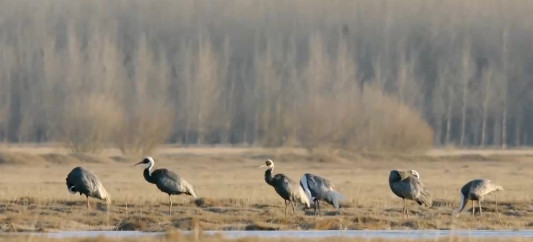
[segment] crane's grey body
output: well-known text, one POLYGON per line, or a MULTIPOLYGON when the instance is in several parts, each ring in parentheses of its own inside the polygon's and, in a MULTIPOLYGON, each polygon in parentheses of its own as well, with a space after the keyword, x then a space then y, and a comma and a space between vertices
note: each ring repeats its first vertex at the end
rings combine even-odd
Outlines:
POLYGON ((336 191, 334 185, 327 179, 314 174, 306 173, 301 177, 300 184, 308 196, 309 200, 313 200, 315 206, 314 210, 316 215, 320 214, 320 200, 325 201, 330 204, 334 206, 335 208, 339 208, 339 202, 346 199, 343 195, 336 191))
POLYGON ((110 197, 103 185, 99 180, 95 174, 84 168, 80 167, 76 167, 67 175, 66 182, 67 188, 69 192, 74 194, 78 192, 81 195, 85 195, 87 199, 87 208, 89 208, 89 202, 88 198, 91 197, 110 202, 110 197))
POLYGON ((167 169, 158 169, 152 170, 155 163, 152 157, 147 157, 140 162, 136 164, 145 164, 146 167, 143 172, 143 175, 146 181, 156 185, 158 189, 165 193, 167 193, 169 197, 169 217, 171 214, 171 208, 172 206, 171 195, 176 195, 185 194, 197 198, 195 190, 192 185, 182 178, 175 173, 167 169))
POLYGON ((474 201, 478 201, 480 216, 482 215, 481 201, 483 200, 485 196, 493 192, 500 191, 504 191, 503 187, 492 183, 489 179, 474 179, 463 186, 460 191, 461 195, 461 204, 459 208, 456 212, 456 216, 459 216, 460 212, 464 209, 468 201, 472 201, 472 215, 474 215, 475 209, 474 201))
POLYGON ((170 196, 171 195, 178 195, 183 194, 190 195, 196 198, 196 194, 193 187, 187 181, 183 179, 175 173, 167 169, 161 168, 163 169, 157 169, 151 172, 147 169, 144 170, 143 173, 144 178, 149 182, 155 184, 162 192, 166 193, 170 196))
POLYGON ((391 170, 389 177, 389 184, 391 189, 394 194, 403 199, 404 205, 402 213, 408 217, 409 216, 409 212, 407 207, 406 200, 412 200, 416 202, 420 205, 430 207, 432 206, 432 201, 431 194, 427 192, 419 178, 420 178, 419 173, 413 170, 391 170))
POLYGON ((267 159, 266 164, 260 167, 269 167, 265 172, 264 178, 266 183, 272 186, 278 194, 284 199, 285 203, 285 218, 287 213, 287 205, 291 204, 294 214, 295 212, 295 201, 305 205, 306 208, 310 207, 310 203, 309 199, 303 189, 298 183, 291 179, 287 175, 281 174, 271 175, 274 167, 273 161, 267 159))

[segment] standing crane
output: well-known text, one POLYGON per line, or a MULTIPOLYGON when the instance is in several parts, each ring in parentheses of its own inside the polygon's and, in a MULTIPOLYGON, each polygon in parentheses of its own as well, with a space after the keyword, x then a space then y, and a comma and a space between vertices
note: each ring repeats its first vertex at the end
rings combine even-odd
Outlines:
POLYGON ((89 201, 89 197, 91 197, 106 201, 108 205, 111 200, 109 195, 103 185, 99 180, 95 174, 84 168, 80 167, 76 167, 67 175, 66 182, 67 188, 70 193, 74 194, 77 192, 81 195, 85 195, 87 200, 87 212, 90 206, 89 201))
POLYGON ((293 212, 293 214, 296 214, 295 209, 295 201, 304 204, 308 209, 310 206, 310 201, 302 187, 298 183, 291 179, 287 176, 283 174, 277 174, 273 176, 272 172, 274 168, 274 162, 269 159, 259 168, 267 167, 264 177, 266 183, 272 186, 278 194, 284 199, 285 205, 285 219, 287 215, 287 208, 288 204, 291 204, 293 212))
POLYGON ((416 201, 420 205, 431 207, 432 205, 432 201, 431 194, 425 190, 424 186, 420 180, 420 176, 418 172, 414 170, 391 170, 389 176, 389 184, 391 189, 394 194, 403 199, 403 208, 402 212, 403 216, 407 215, 407 219, 409 217, 409 213, 407 204, 405 199, 416 201))
POLYGON ((171 210, 172 204, 171 195, 177 195, 184 194, 189 195, 195 198, 197 197, 196 193, 192 185, 182 178, 175 173, 169 170, 164 168, 152 170, 155 163, 153 157, 147 157, 134 165, 144 164, 145 168, 143 173, 144 179, 150 183, 154 184, 163 192, 168 194, 169 198, 169 216, 171 216, 171 210))
POLYGON ((336 191, 334 185, 327 179, 314 174, 306 173, 301 177, 300 184, 306 193, 309 198, 314 201, 314 209, 315 215, 320 215, 320 199, 332 205, 336 208, 339 208, 339 202, 346 199, 343 195, 336 191))
POLYGON ((502 186, 494 184, 488 179, 474 179, 463 186, 460 191, 461 195, 461 204, 459 208, 455 213, 455 216, 458 217, 470 199, 472 202, 472 214, 474 217, 475 210, 475 206, 474 201, 478 201, 479 211, 480 217, 482 214, 481 202, 484 198, 484 196, 497 191, 502 191, 504 190, 502 186))

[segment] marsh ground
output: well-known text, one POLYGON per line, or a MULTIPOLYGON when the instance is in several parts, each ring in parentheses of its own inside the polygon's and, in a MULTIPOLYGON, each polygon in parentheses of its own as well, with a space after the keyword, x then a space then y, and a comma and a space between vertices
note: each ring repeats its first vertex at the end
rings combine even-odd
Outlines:
POLYGON ((99 154, 72 154, 60 148, 36 146, 17 146, 0 148, 0 231, 123 230, 164 231, 175 229, 231 230, 324 229, 531 229, 533 225, 533 208, 531 188, 533 184, 533 157, 530 150, 507 152, 455 151, 435 150, 423 154, 401 155, 364 155, 341 152, 313 153, 298 149, 218 148, 187 148, 163 147, 153 154, 157 167, 164 167, 175 171, 195 186, 200 199, 195 200, 186 196, 173 196, 173 217, 168 217, 167 196, 143 179, 141 167, 131 167, 143 157, 126 157, 113 150, 107 150, 99 154), (348 199, 343 210, 336 210, 329 206, 323 206, 323 216, 317 217, 312 216, 312 211, 297 211, 297 215, 284 218, 283 202, 271 187, 263 181, 264 169, 257 168, 269 157, 275 161, 275 172, 286 174, 297 181, 304 172, 311 172, 329 178, 348 199), (411 201, 410 206, 412 216, 402 221, 401 211, 402 201, 391 192, 388 185, 389 169, 418 169, 425 185, 434 196, 434 208, 422 208, 411 201), (95 172, 102 181, 113 199, 110 207, 95 200, 91 200, 92 207, 87 214, 84 197, 69 194, 65 185, 66 174, 76 166, 83 166, 95 172), (484 203, 484 215, 473 217, 466 211, 458 218, 452 218, 452 211, 459 206, 459 189, 465 182, 478 177, 488 178, 504 187, 506 191, 489 195, 484 203))
MULTIPOLYGON (((157 237, 142 238, 143 241, 156 242, 178 241, 185 242, 194 242, 198 241, 209 242, 231 242, 235 241, 240 242, 262 242, 266 241, 271 242, 288 242, 297 241, 320 242, 382 242, 393 241, 400 242, 427 241, 427 239, 399 239, 363 238, 340 238, 336 237, 330 238, 319 238, 315 239, 309 238, 259 238, 255 237, 234 239, 229 239, 219 235, 206 235, 201 233, 196 236, 188 235, 184 235, 178 232, 172 231, 168 231, 165 236, 157 237)), ((443 237, 431 239, 432 241, 439 242, 502 242, 506 241, 513 242, 519 242, 530 241, 529 238, 522 238, 518 237, 514 238, 484 238, 462 237, 452 237, 443 237)), ((58 242, 128 242, 139 241, 139 238, 117 238, 98 237, 94 238, 81 238, 53 239, 47 238, 47 241, 58 242)), ((42 240, 42 237, 28 235, 22 236, 0 236, 0 241, 6 240, 16 242, 38 241, 42 240)))

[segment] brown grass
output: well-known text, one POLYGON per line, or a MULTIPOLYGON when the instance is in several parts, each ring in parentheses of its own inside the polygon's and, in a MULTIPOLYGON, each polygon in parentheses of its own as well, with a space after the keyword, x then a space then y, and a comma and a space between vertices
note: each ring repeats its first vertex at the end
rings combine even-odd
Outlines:
POLYGON ((533 183, 530 173, 533 169, 532 156, 518 154, 502 156, 477 154, 472 156, 451 157, 427 155, 423 154, 408 156, 351 155, 340 152, 331 152, 318 162, 305 151, 293 149, 197 148, 186 149, 166 147, 153 154, 157 166, 171 169, 194 185, 200 198, 196 200, 185 196, 174 196, 173 217, 168 217, 167 196, 145 181, 140 167, 130 167, 142 157, 122 157, 111 151, 96 155, 69 154, 60 150, 48 149, 51 153, 32 151, 32 148, 20 149, 4 149, 6 160, 0 166, 0 231, 8 232, 27 231, 101 230, 139 230, 148 231, 189 230, 195 228, 210 230, 363 229, 531 229, 533 225, 533 212, 529 190, 533 183), (282 201, 270 186, 264 183, 262 169, 257 168, 267 158, 273 158, 276 163, 275 172, 283 173, 296 180, 305 172, 320 174, 332 180, 349 201, 339 212, 326 204, 323 209, 323 217, 314 217, 311 210, 304 212, 298 210, 297 215, 284 218, 282 201), (413 215, 404 222, 401 217, 401 199, 392 194, 388 186, 388 170, 397 168, 417 169, 421 174, 423 181, 434 197, 434 208, 422 208, 411 201, 410 206, 413 215), (102 181, 114 200, 109 208, 105 204, 91 200, 92 207, 87 215, 84 197, 69 194, 65 188, 65 176, 72 168, 80 165, 94 171, 102 181), (488 178, 506 188, 505 192, 491 194, 483 204, 484 212, 483 217, 473 217, 464 211, 460 218, 451 218, 452 211, 459 206, 459 188, 469 180, 478 177, 488 178), (16 158, 20 152, 24 152, 24 158, 16 158))
MULTIPOLYGON (((174 241, 190 242, 197 241, 205 241, 209 242, 220 241, 227 242, 231 241, 244 242, 257 242, 266 241, 281 242, 300 241, 323 242, 375 242, 396 241, 400 242, 411 241, 427 241, 422 239, 392 239, 370 238, 339 238, 335 237, 331 238, 319 238, 315 239, 309 238, 260 238, 254 237, 250 238, 228 239, 218 235, 205 235, 200 233, 198 236, 190 235, 184 235, 178 232, 170 231, 165 236, 159 237, 151 237, 143 238, 143 241, 155 241, 153 242, 174 241)), ((503 239, 497 238, 480 238, 458 237, 451 236, 447 237, 435 238, 431 241, 440 242, 492 242, 511 241, 515 242, 530 241, 526 238, 507 238, 503 239)), ((117 238, 98 237, 94 238, 81 238, 53 239, 47 238, 47 241, 64 242, 62 241, 85 242, 113 242, 138 241, 138 238, 117 238)), ((40 237, 35 236, 18 236, 0 235, 0 240, 19 241, 39 241, 40 237)))

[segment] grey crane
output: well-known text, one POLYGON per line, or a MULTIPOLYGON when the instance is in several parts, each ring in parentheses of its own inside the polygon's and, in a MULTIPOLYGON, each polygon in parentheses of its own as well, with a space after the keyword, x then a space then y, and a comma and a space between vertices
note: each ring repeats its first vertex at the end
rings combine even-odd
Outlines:
POLYGON ((87 202, 87 211, 89 208, 89 197, 91 197, 106 201, 109 204, 111 200, 109 195, 103 185, 100 181, 95 174, 84 168, 80 167, 76 167, 67 175, 66 182, 67 188, 70 193, 74 194, 78 192, 81 196, 82 194, 86 196, 87 202))
POLYGON ((168 194, 169 198, 169 216, 171 216, 171 210, 172 204, 171 195, 177 195, 184 194, 192 196, 195 198, 197 197, 195 190, 192 185, 182 178, 175 173, 169 170, 164 168, 152 170, 155 163, 154 159, 151 157, 147 157, 134 165, 144 164, 145 168, 143 173, 144 179, 150 183, 154 184, 163 192, 168 194))
POLYGON ((305 205, 307 209, 310 207, 310 203, 309 199, 301 186, 296 182, 287 176, 283 174, 277 174, 273 176, 272 172, 274 168, 274 162, 269 159, 259 168, 267 167, 264 177, 266 183, 272 186, 278 194, 284 199, 285 205, 285 218, 287 215, 287 208, 288 204, 291 204, 294 215, 295 213, 295 201, 305 205))
POLYGON ((470 181, 463 186, 460 191, 461 197, 461 203, 459 209, 454 213, 457 218, 465 207, 468 201, 471 200, 472 202, 472 214, 474 217, 475 207, 474 201, 478 201, 479 211, 480 217, 482 214, 481 202, 485 196, 493 192, 500 191, 504 190, 502 186, 494 184, 488 179, 475 179, 470 181))
POLYGON ((391 170, 389 177, 389 184, 391 189, 394 194, 403 199, 403 208, 402 212, 403 216, 407 215, 407 219, 409 217, 409 213, 407 204, 405 199, 416 201, 420 205, 431 207, 432 205, 432 198, 430 193, 425 190, 424 186, 420 180, 420 176, 418 172, 414 170, 391 170))
POLYGON ((310 200, 313 200, 314 204, 314 209, 315 215, 320 215, 320 199, 332 205, 336 208, 339 208, 339 202, 346 199, 345 197, 337 191, 335 190, 335 186, 327 179, 317 175, 307 173, 302 176, 300 181, 300 185, 304 190, 310 200))

